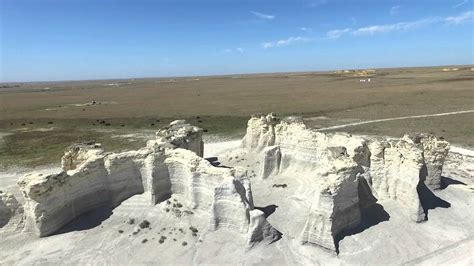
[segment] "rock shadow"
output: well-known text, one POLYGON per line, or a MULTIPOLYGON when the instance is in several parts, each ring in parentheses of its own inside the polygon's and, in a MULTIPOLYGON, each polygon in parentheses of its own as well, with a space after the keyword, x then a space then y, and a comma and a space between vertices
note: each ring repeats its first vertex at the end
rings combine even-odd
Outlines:
POLYGON ((425 214, 425 221, 429 220, 428 219, 428 214, 429 210, 434 209, 439 207, 442 208, 447 208, 452 207, 450 203, 438 197, 422 182, 421 181, 417 187, 417 190, 421 204, 425 214))
POLYGON ((113 213, 113 208, 109 206, 101 206, 85 213, 77 217, 73 220, 67 224, 55 233, 52 235, 62 234, 75 231, 81 231, 91 229, 96 227, 100 225, 104 221, 110 217, 113 213))
POLYGON ((442 176, 441 179, 441 185, 440 189, 444 189, 451 185, 468 185, 463 182, 447 177, 442 176))
POLYGON ((255 207, 255 209, 259 210, 263 212, 264 212, 265 218, 267 218, 272 214, 275 212, 278 207, 278 206, 274 204, 270 204, 272 205, 269 205, 265 207, 255 207))
POLYGON ((267 244, 269 245, 274 243, 282 239, 283 234, 279 231, 275 229, 276 233, 276 236, 267 244))
POLYGON ((347 236, 355 235, 364 231, 369 228, 378 224, 382 222, 390 220, 390 215, 385 211, 382 205, 376 203, 371 206, 363 209, 361 209, 361 220, 359 224, 355 227, 348 229, 344 230, 335 236, 334 240, 336 249, 336 253, 339 254, 339 242, 347 236))
POLYGON ((212 163, 210 164, 215 167, 228 168, 232 168, 227 166, 221 165, 222 164, 218 161, 218 157, 207 157, 209 158, 204 158, 210 163, 212 163))

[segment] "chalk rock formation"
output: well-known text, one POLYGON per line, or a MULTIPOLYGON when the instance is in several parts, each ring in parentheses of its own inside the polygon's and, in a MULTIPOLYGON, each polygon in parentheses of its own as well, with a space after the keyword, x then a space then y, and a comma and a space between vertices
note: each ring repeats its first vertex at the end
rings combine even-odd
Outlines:
POLYGON ((0 192, 0 229, 5 227, 10 224, 14 227, 19 225, 23 219, 23 210, 21 206, 16 199, 13 194, 1 191, 0 192))
POLYGON ((443 169, 443 176, 450 177, 460 177, 465 179, 469 179, 474 180, 474 151, 458 147, 452 147, 450 150, 446 159, 446 163, 443 169))
POLYGON ((168 143, 173 145, 176 147, 186 149, 195 152, 198 156, 203 157, 204 145, 202 139, 203 130, 201 128, 189 125, 183 120, 176 120, 172 122, 171 121, 170 125, 159 130, 156 134, 157 141, 160 143, 168 143))
MULTIPOLYGON (((279 165, 281 169, 273 169, 277 172, 297 169, 300 172, 311 171, 318 163, 325 152, 330 147, 345 147, 347 154, 363 166, 369 166, 369 152, 367 146, 367 142, 364 138, 343 133, 333 134, 327 134, 308 129, 305 125, 302 120, 294 117, 287 118, 282 120, 273 114, 265 116, 254 116, 248 121, 247 132, 242 142, 242 146, 251 152, 259 153, 267 147, 272 146, 278 146, 281 153, 281 161, 279 165)), ((264 161, 271 161, 272 153, 265 152, 263 157, 264 161), (264 158, 269 156, 269 159, 264 158)), ((274 158, 278 159, 279 155, 274 158)), ((266 168, 268 164, 264 164, 266 168)))
POLYGON ((281 158, 281 154, 280 147, 278 146, 271 146, 264 148, 262 154, 262 163, 261 172, 260 174, 261 178, 266 178, 272 175, 276 175, 278 172, 280 168, 281 158))
POLYGON ((253 153, 258 153, 262 156, 261 177, 266 178, 279 174, 293 178, 306 179, 313 186, 314 194, 307 222, 302 235, 302 242, 315 244, 335 250, 334 237, 341 231, 357 225, 360 220, 360 208, 367 208, 379 199, 390 198, 399 201, 410 219, 417 222, 425 221, 425 215, 418 191, 425 183, 429 188, 436 189, 440 187, 442 166, 449 150, 449 143, 430 135, 417 134, 394 140, 379 140, 342 133, 322 133, 307 128, 302 120, 294 117, 281 119, 272 114, 264 116, 254 116, 249 120, 246 134, 242 142, 242 147, 253 153))
POLYGON ((281 233, 279 232, 266 220, 264 212, 256 209, 250 211, 250 222, 248 235, 247 242, 248 247, 252 247, 257 243, 261 242, 265 240, 271 243, 281 238, 281 233))
POLYGON ((420 177, 424 164, 423 159, 423 151, 418 145, 402 139, 403 140, 381 141, 374 141, 370 143, 371 159, 371 165, 367 181, 371 185, 374 196, 378 199, 392 198, 398 201, 404 206, 407 213, 411 220, 418 222, 423 221, 425 217, 417 190, 418 185, 423 182, 420 177))
POLYGON ((320 164, 321 166, 313 181, 317 183, 309 212, 309 215, 302 233, 302 243, 310 243, 318 245, 331 250, 336 250, 336 245, 334 240, 337 234, 346 229, 356 226, 361 221, 358 192, 357 164, 353 160, 342 153, 334 155, 329 155, 325 158, 326 162, 320 164))
POLYGON ((410 140, 414 143, 419 145, 423 151, 423 155, 424 161, 426 168, 426 176, 424 181, 425 185, 431 189, 439 189, 441 186, 441 179, 442 171, 444 163, 449 151, 450 147, 449 143, 443 139, 438 138, 431 134, 421 134, 420 133, 416 134, 405 135, 402 139, 410 140))
POLYGON ((100 144, 93 142, 95 141, 89 141, 91 142, 86 142, 73 145, 68 148, 65 153, 61 159, 61 165, 63 170, 66 171, 73 170, 77 168, 77 166, 85 162, 86 160, 98 157, 101 153, 105 152, 100 148, 100 144))
MULTIPOLYGON (((157 139, 148 142, 141 150, 118 153, 106 153, 96 143, 84 143, 71 146, 66 152, 62 160, 63 171, 47 175, 35 173, 25 175, 18 183, 26 199, 25 209, 29 222, 40 237, 52 234, 76 217, 86 212, 104 205, 113 208, 131 196, 144 193, 149 199, 151 205, 161 202, 173 194, 181 195, 187 207, 211 213, 209 229, 214 230, 222 226, 232 228, 242 233, 249 233, 250 213, 254 208, 250 185, 246 172, 240 169, 217 168, 201 157, 203 151, 202 140, 202 130, 179 121, 175 121, 157 133, 157 139)), ((260 223, 256 227, 268 227, 267 223, 260 223)), ((266 233, 269 229, 263 229, 266 233)))
POLYGON ((278 174, 290 176, 300 179, 306 179, 313 191, 310 209, 306 224, 302 232, 302 243, 310 243, 319 245, 332 250, 336 250, 334 239, 339 232, 357 225, 360 221, 359 182, 358 174, 363 172, 363 167, 368 167, 370 163, 367 141, 360 137, 354 137, 348 134, 326 134, 307 129, 302 120, 297 118, 280 119, 273 115, 250 118, 248 125, 247 132, 241 145, 251 152, 261 153, 262 158, 261 177, 266 178, 278 174))

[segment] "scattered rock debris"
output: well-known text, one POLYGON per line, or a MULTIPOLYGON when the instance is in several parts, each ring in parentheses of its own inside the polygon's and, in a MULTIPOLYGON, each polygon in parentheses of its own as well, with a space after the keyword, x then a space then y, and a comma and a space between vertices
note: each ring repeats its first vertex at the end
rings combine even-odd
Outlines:
POLYGON ((141 228, 142 229, 149 228, 150 226, 150 222, 146 220, 145 220, 143 221, 139 224, 140 229, 141 228))
POLYGON ((168 237, 162 236, 161 236, 159 240, 160 245, 161 244, 164 243, 167 238, 168 237))

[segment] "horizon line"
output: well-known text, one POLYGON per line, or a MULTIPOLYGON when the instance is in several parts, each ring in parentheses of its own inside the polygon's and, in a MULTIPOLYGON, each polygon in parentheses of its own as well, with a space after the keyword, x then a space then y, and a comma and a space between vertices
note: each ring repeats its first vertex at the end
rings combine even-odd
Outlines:
POLYGON ((447 67, 454 66, 465 67, 474 66, 474 62, 470 64, 457 64, 435 65, 402 66, 380 67, 349 68, 332 69, 322 70, 293 71, 260 72, 245 72, 226 74, 187 75, 169 76, 150 76, 134 77, 112 78, 102 78, 84 79, 44 80, 15 81, 0 81, 0 84, 7 84, 30 83, 51 83, 70 82, 93 81, 99 81, 116 80, 120 80, 163 79, 191 78, 204 77, 222 77, 240 75, 250 76, 253 75, 261 75, 284 74, 311 73, 330 72, 344 70, 360 70, 373 69, 377 70, 386 69, 414 68, 424 68, 447 67))

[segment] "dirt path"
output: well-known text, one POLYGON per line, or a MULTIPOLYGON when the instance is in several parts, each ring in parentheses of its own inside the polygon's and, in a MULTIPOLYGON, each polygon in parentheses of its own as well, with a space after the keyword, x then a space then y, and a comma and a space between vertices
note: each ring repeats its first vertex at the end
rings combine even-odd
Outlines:
POLYGON ((366 124, 398 120, 410 119, 419 118, 434 117, 452 115, 470 113, 474 113, 474 110, 467 110, 463 111, 460 111, 443 113, 433 114, 422 115, 408 116, 399 117, 391 118, 380 119, 365 121, 346 124, 341 125, 333 126, 317 129, 317 131, 321 131, 337 129, 366 124))

